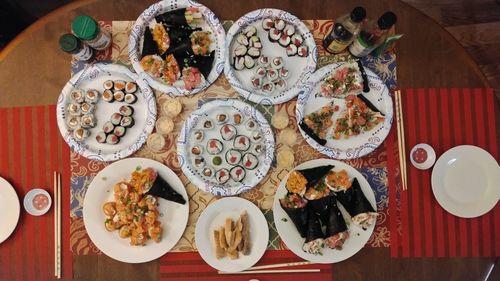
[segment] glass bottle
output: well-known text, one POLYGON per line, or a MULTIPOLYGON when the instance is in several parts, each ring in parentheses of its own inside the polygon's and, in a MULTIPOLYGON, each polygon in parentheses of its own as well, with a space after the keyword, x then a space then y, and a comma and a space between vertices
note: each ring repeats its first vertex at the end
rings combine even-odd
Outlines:
POLYGON ((388 11, 379 18, 377 22, 371 20, 366 23, 362 28, 359 34, 353 42, 349 47, 349 51, 353 56, 358 57, 363 57, 367 55, 384 43, 388 35, 390 28, 396 23, 397 19, 396 15, 392 12, 388 11))
POLYGON ((63 51, 73 55, 74 58, 81 61, 88 61, 92 59, 93 55, 93 50, 88 46, 84 44, 76 37, 72 34, 63 34, 59 39, 59 46, 63 51))
POLYGON ((362 7, 355 7, 350 14, 346 14, 339 17, 336 21, 330 32, 324 37, 323 42, 323 46, 326 51, 332 53, 339 53, 345 50, 350 43, 355 39, 359 32, 361 28, 362 22, 366 16, 366 10, 362 7))
POLYGON ((92 17, 84 15, 79 16, 75 17, 72 23, 72 31, 74 35, 83 41, 91 47, 97 50, 103 50, 109 47, 111 43, 111 36, 107 31, 100 28, 99 25, 92 17))

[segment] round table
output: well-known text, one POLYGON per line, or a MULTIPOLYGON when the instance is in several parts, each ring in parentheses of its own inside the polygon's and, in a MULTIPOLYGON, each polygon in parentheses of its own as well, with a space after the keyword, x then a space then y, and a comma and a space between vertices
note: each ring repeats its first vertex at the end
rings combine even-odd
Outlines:
MULTIPOLYGON (((88 14, 99 20, 135 20, 143 10, 157 0, 135 1, 117 0, 113 1, 99 0, 87 0, 74 2, 51 13, 32 25, 11 42, 0 54, 0 107, 54 104, 60 91, 70 76, 70 56, 60 51, 57 43, 59 35, 70 31, 71 20, 78 14, 88 14)), ((473 60, 452 36, 430 18, 406 4, 396 0, 383 1, 359 0, 355 3, 366 8, 369 17, 376 17, 389 9, 398 14, 397 31, 405 36, 397 43, 397 54, 398 58, 397 75, 399 88, 459 87, 489 87, 487 80, 473 60)), ((340 280, 477 280, 484 275, 493 259, 487 258, 390 258, 390 248, 365 248, 362 252, 347 260, 334 266, 334 276, 340 280)), ((200 2, 211 8, 220 19, 235 19, 248 12, 258 8, 273 7, 288 11, 302 19, 331 19, 352 9, 354 4, 350 2, 337 0, 333 1, 313 0, 293 1, 249 0, 232 0, 230 5, 221 5, 222 1, 206 0, 200 2)), ((99 256, 73 256, 74 280, 160 280, 157 261, 142 264, 130 265, 118 262, 103 255, 99 256)))

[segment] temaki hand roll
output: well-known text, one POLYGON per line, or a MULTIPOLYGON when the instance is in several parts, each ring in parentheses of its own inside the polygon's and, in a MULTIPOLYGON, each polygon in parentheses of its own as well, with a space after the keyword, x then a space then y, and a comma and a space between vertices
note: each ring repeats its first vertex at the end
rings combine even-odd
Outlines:
POLYGON ((325 245, 332 249, 341 249, 345 241, 349 236, 348 228, 342 215, 338 207, 336 199, 332 196, 329 205, 329 212, 328 219, 326 225, 325 245))
POLYGON ((147 168, 141 171, 147 175, 147 179, 144 184, 144 188, 143 193, 148 194, 155 196, 158 196, 167 200, 181 204, 185 204, 186 200, 169 185, 153 168, 147 168))
POLYGON ((335 192, 335 194, 338 200, 345 208, 352 218, 353 223, 358 225, 365 229, 367 228, 375 222, 377 214, 376 210, 373 207, 364 194, 359 184, 358 180, 355 177, 350 188, 349 186, 346 190, 335 192))
POLYGON ((321 254, 321 251, 324 246, 324 234, 321 227, 320 221, 317 215, 313 211, 309 210, 309 216, 307 230, 304 244, 302 249, 306 252, 316 255, 321 254))
POLYGON ((160 22, 168 26, 189 25, 193 25, 200 24, 203 20, 203 16, 197 7, 188 7, 187 8, 183 8, 175 10, 170 11, 157 16, 155 18, 157 22, 160 22))
POLYGON ((289 193, 282 199, 280 199, 280 205, 290 218, 294 224, 298 231, 301 237, 305 238, 307 230, 308 222, 308 216, 309 210, 308 212, 307 206, 308 202, 297 194, 289 193))
POLYGON ((322 181, 324 176, 332 169, 335 167, 332 165, 327 165, 325 166, 320 166, 312 168, 297 170, 306 178, 307 182, 306 187, 308 188, 316 186, 318 183, 322 181))
MULTIPOLYGON (((324 226, 328 223, 330 212, 330 201, 335 200, 335 199, 324 185, 324 183, 320 183, 318 189, 321 189, 321 191, 314 190, 316 194, 315 199, 308 199, 308 205, 311 210, 318 215, 323 226, 324 226)), ((311 187, 306 193, 307 195, 311 195, 310 193, 311 187)), ((311 198, 311 196, 305 196, 307 197, 311 198)))
POLYGON ((142 48, 142 57, 146 56, 147 55, 155 55, 159 53, 158 47, 156 43, 153 39, 153 36, 149 27, 146 27, 145 30, 144 34, 144 38, 142 48))

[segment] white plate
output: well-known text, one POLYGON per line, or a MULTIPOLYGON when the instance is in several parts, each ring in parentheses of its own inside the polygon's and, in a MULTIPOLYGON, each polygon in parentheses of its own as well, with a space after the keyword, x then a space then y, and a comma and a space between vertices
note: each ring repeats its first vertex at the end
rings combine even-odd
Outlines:
POLYGON ((198 251, 205 262, 217 270, 229 272, 236 272, 244 270, 252 266, 260 260, 266 250, 269 238, 269 231, 266 219, 258 207, 249 201, 238 197, 230 197, 217 200, 208 206, 201 214, 196 225, 195 234, 195 239, 198 251), (215 256, 215 250, 213 242, 213 231, 223 226, 226 218, 231 217, 233 221, 237 220, 243 211, 247 211, 249 217, 251 244, 252 245, 250 255, 245 256, 240 253, 238 260, 232 260, 226 257, 218 261, 215 256))
POLYGON ((0 177, 0 214, 3 214, 3 217, 0 221, 0 243, 6 240, 12 233, 16 227, 19 219, 20 213, 20 205, 18 197, 16 192, 10 183, 4 179, 0 177))
POLYGON ((302 21, 290 13, 276 9, 260 9, 248 13, 239 19, 232 25, 227 34, 226 40, 224 73, 229 82, 238 93, 250 101, 267 105, 284 103, 297 96, 300 90, 298 87, 300 81, 306 81, 309 76, 315 71, 317 60, 317 48, 313 36, 302 21), (270 58, 280 56, 284 58, 284 67, 290 71, 291 76, 286 80, 287 86, 286 90, 281 92, 276 92, 272 95, 268 95, 256 90, 252 87, 250 79, 256 67, 250 70, 246 69, 238 71, 231 66, 232 60, 231 60, 234 48, 233 39, 237 37, 242 31, 250 25, 257 27, 257 33, 263 46, 262 50, 262 54, 270 58), (277 43, 270 42, 268 38, 268 32, 262 28, 262 19, 269 17, 282 19, 287 23, 294 25, 296 29, 296 33, 300 33, 304 39, 304 44, 308 46, 309 52, 308 57, 288 57, 286 53, 286 49, 277 43))
MULTIPOLYGON (((269 124, 263 115, 253 106, 244 102, 234 99, 227 100, 216 100, 206 103, 192 113, 183 125, 177 141, 177 152, 179 162, 183 172, 198 188, 218 196, 232 196, 248 190, 254 187, 266 176, 268 172, 274 157, 274 139, 273 132, 269 124), (231 179, 223 185, 218 184, 213 177, 209 180, 201 174, 201 168, 195 168, 193 164, 194 155, 191 154, 191 147, 197 144, 194 139, 194 131, 199 129, 204 131, 203 149, 206 150, 206 140, 213 138, 219 139, 225 145, 222 153, 218 155, 224 160, 226 151, 232 146, 233 140, 229 141, 224 141, 220 136, 220 125, 216 125, 215 118, 218 113, 225 113, 232 120, 232 113, 241 113, 243 121, 241 125, 235 125, 238 133, 250 136, 249 130, 245 128, 245 122, 251 118, 256 121, 263 137, 260 143, 265 145, 265 153, 258 156, 259 164, 254 170, 246 170, 246 176, 242 182, 236 182, 231 179), (210 130, 202 129, 203 123, 207 117, 213 122, 214 128, 210 130)), ((204 152, 206 164, 214 169, 214 174, 218 169, 225 168, 230 169, 231 165, 224 163, 216 169, 212 164, 212 157, 208 153, 204 152)))
POLYGON ((147 8, 136 20, 132 28, 128 43, 129 51, 129 57, 136 72, 153 88, 162 92, 171 94, 177 96, 191 95, 203 90, 209 86, 218 78, 224 67, 224 48, 225 32, 223 27, 219 20, 213 12, 202 4, 192 0, 165 0, 156 3, 147 8), (201 24, 202 29, 211 31, 215 42, 215 50, 213 67, 203 83, 197 87, 189 91, 184 88, 184 83, 180 82, 173 86, 171 86, 145 72, 140 64, 143 38, 145 29, 155 17, 166 12, 186 7, 197 7, 204 17, 205 23, 201 24))
POLYGON ((465 218, 471 218, 480 216, 486 213, 495 207, 500 197, 500 168, 496 160, 486 151, 478 147, 467 145, 462 145, 450 149, 440 156, 434 166, 431 179, 433 193, 437 201, 445 210, 454 215, 465 218))
POLYGON ((86 230, 94 244, 106 255, 116 260, 128 263, 142 263, 157 259, 174 247, 181 237, 186 227, 189 214, 189 205, 188 196, 184 186, 174 172, 164 165, 160 163, 149 159, 141 158, 128 158, 123 160, 115 162, 105 168, 97 174, 89 185, 85 196, 83 208, 83 217, 86 230), (150 167, 154 168, 162 178, 168 182, 187 202, 183 205, 163 199, 158 196, 158 209, 160 213, 159 220, 161 222, 163 229, 162 239, 160 243, 149 240, 145 246, 131 246, 128 239, 119 238, 118 231, 108 232, 103 225, 106 218, 102 210, 103 204, 109 201, 113 201, 113 188, 114 184, 122 180, 129 180, 131 173, 138 167, 145 168, 150 167))
MULTIPOLYGON (((284 177, 279 185, 274 199, 273 210, 275 224, 281 238, 290 250, 300 257, 311 262, 322 263, 336 263, 348 259, 362 249, 369 239, 372 234, 375 227, 375 223, 365 230, 358 226, 352 223, 350 216, 340 203, 338 206, 344 218, 349 230, 349 237, 343 245, 342 250, 334 250, 327 248, 323 248, 322 255, 314 255, 303 251, 302 249, 305 239, 301 237, 293 222, 288 216, 281 206, 279 200, 283 198, 287 193, 286 182, 292 170, 289 174, 284 177), (287 219, 284 222, 283 218, 287 219)), ((347 171, 351 179, 356 177, 364 194, 376 211, 377 209, 375 195, 368 182, 356 169, 342 162, 328 159, 317 159, 303 163, 293 169, 298 170, 320 166, 331 165, 336 166, 331 170, 338 171, 344 169, 347 171)))
POLYGON ((115 64, 96 63, 87 67, 72 77, 67 83, 59 96, 57 104, 57 122, 61 134, 72 150, 89 159, 101 161, 114 161, 129 156, 140 148, 145 142, 148 136, 152 131, 154 127, 156 118, 156 102, 154 94, 147 84, 138 78, 138 76, 126 67, 121 65, 115 64), (97 120, 97 124, 95 128, 90 129, 91 135, 84 142, 79 142, 74 139, 66 124, 65 120, 68 115, 66 111, 66 107, 70 102, 69 93, 75 88, 79 88, 83 90, 96 89, 102 94, 103 90, 103 82, 107 80, 116 80, 133 81, 137 83, 139 87, 136 93, 137 98, 137 102, 131 105, 134 109, 133 117, 135 121, 135 125, 127 130, 126 135, 121 138, 119 143, 114 145, 98 143, 95 138, 97 133, 102 130, 102 127, 105 122, 109 121, 112 114, 119 111, 120 106, 127 104, 123 102, 118 102, 108 103, 100 98, 96 106, 96 110, 94 114, 97 120))
MULTIPOLYGON (((311 138, 299 127, 299 129, 306 141, 314 148, 321 153, 329 157, 337 159, 351 159, 361 157, 373 151, 382 144, 389 132, 391 127, 393 116, 393 104, 387 87, 383 81, 373 72, 369 69, 365 68, 369 80, 370 92, 362 94, 374 104, 385 116, 384 122, 376 126, 368 132, 364 132, 357 136, 352 136, 347 139, 343 138, 338 140, 332 139, 328 139, 324 147, 311 138)), ((333 100, 335 104, 340 105, 340 110, 333 115, 332 119, 339 117, 345 107, 345 102, 343 99, 335 98, 315 97, 318 91, 322 80, 344 64, 336 63, 325 66, 310 76, 309 80, 299 86, 301 91, 298 98, 296 106, 296 116, 298 124, 307 115, 319 109, 333 100)))

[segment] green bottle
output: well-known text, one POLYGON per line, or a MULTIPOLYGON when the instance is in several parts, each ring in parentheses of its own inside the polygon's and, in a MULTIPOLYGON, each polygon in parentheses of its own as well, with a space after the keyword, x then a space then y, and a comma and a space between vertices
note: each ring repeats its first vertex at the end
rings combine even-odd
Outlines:
POLYGON ((70 54, 72 54, 75 59, 82 61, 87 61, 93 58, 93 50, 82 42, 76 37, 72 34, 63 34, 59 39, 59 45, 62 50, 70 54))
POLYGON ((100 28, 98 23, 91 17, 86 15, 82 15, 75 17, 71 25, 73 34, 91 47, 97 50, 102 50, 106 49, 110 46, 111 42, 111 36, 107 31, 100 28))

